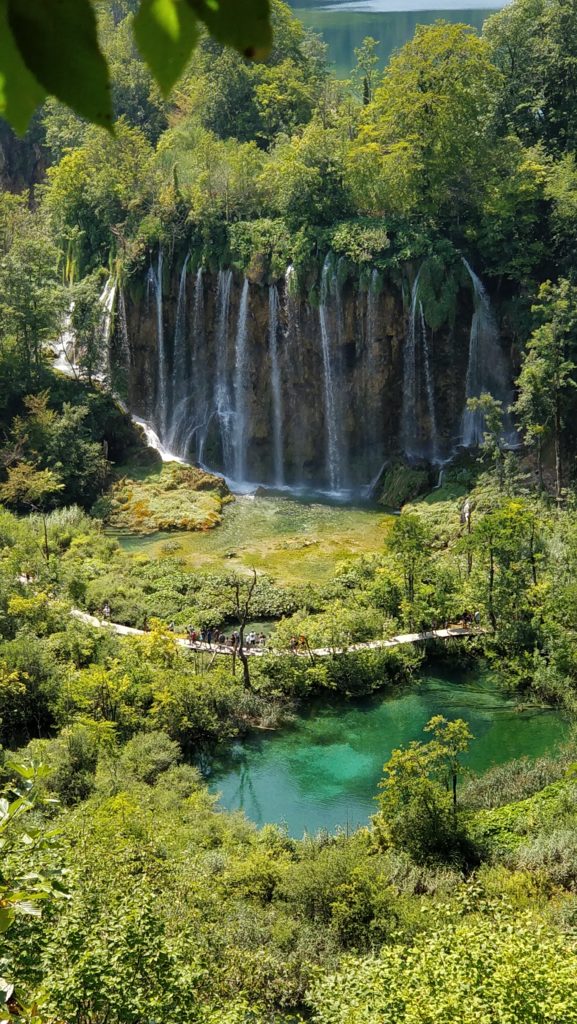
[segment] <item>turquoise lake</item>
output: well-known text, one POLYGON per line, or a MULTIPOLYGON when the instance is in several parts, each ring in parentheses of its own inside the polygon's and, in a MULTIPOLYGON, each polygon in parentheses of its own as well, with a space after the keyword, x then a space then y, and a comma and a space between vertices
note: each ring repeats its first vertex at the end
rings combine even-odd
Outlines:
POLYGON ((538 708, 523 710, 517 701, 503 693, 487 676, 479 675, 460 678, 431 672, 415 687, 352 702, 340 702, 314 707, 290 727, 275 733, 262 733, 234 744, 224 759, 214 765, 210 781, 211 791, 221 793, 220 805, 232 810, 240 809, 258 825, 270 822, 285 825, 294 838, 321 830, 352 829, 366 824, 376 808, 374 800, 383 765, 393 749, 416 739, 427 739, 421 729, 435 713, 451 719, 462 718, 468 722, 475 737, 467 761, 472 772, 480 773, 492 766, 523 756, 537 757, 558 747, 568 735, 569 725, 557 711, 538 708))
POLYGON ((473 7, 464 6, 463 0, 339 0, 326 3, 321 0, 298 0, 292 4, 303 23, 321 34, 328 47, 328 57, 338 77, 347 78, 355 63, 354 50, 359 47, 366 36, 371 36, 380 42, 378 52, 382 68, 386 65, 392 52, 413 37, 417 24, 430 24, 440 18, 454 22, 464 22, 480 30, 486 18, 504 5, 500 0, 478 0, 473 7))

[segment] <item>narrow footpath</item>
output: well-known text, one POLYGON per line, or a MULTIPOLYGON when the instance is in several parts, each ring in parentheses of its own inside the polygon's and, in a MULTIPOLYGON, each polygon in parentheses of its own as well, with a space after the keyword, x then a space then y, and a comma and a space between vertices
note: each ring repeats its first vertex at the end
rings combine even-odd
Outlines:
MULTIPOLYGON (((389 639, 376 640, 353 644, 343 647, 328 647, 299 649, 292 651, 274 651, 260 647, 245 647, 246 656, 262 656, 268 653, 279 655, 291 655, 299 657, 328 657, 368 650, 384 649, 404 644, 413 644, 433 639, 445 640, 483 634, 488 631, 479 627, 474 628, 458 626, 450 626, 445 628, 416 633, 400 634, 389 639)), ((98 618, 78 609, 72 609, 71 614, 79 620, 96 628, 107 628, 121 636, 146 635, 145 631, 98 618)), ((230 645, 209 644, 197 641, 191 645, 187 639, 175 637, 175 643, 188 650, 201 651, 212 654, 232 656, 235 652, 230 645)))

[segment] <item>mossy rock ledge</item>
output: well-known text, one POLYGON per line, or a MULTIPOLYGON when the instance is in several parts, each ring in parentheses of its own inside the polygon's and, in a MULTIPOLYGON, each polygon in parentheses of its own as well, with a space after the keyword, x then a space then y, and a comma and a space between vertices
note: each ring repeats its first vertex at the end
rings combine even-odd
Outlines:
POLYGON ((223 505, 233 499, 224 480, 199 468, 175 463, 166 463, 161 465, 146 468, 134 466, 126 467, 120 470, 107 495, 101 501, 95 512, 101 516, 109 527, 121 531, 140 534, 150 534, 162 531, 207 531, 221 524, 223 505))

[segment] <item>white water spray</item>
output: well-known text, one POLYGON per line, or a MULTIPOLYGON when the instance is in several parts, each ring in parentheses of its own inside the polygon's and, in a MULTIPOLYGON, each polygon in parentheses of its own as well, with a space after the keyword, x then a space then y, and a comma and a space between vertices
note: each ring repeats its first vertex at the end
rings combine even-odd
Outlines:
POLYGON ((274 481, 276 486, 284 486, 283 457, 283 438, 282 434, 283 420, 283 400, 278 348, 279 318, 279 298, 277 286, 274 284, 269 287, 269 350, 271 365, 271 382, 273 441, 273 459, 274 481))
POLYGON ((168 413, 168 370, 165 347, 163 315, 163 298, 162 294, 163 276, 163 250, 159 247, 156 273, 151 266, 149 273, 149 288, 152 287, 154 294, 156 310, 157 338, 157 364, 158 368, 157 381, 156 420, 160 437, 164 437, 166 433, 168 413))
POLYGON ((326 256, 322 270, 319 314, 323 368, 323 385, 325 406, 326 466, 329 485, 332 491, 338 490, 341 484, 340 471, 336 399, 335 395, 328 310, 329 292, 330 254, 326 256))
POLYGON ((248 325, 249 295, 249 281, 245 277, 241 296, 235 341, 234 391, 235 409, 233 447, 234 453, 234 478, 241 483, 246 480, 247 432, 248 422, 248 409, 247 396, 248 378, 247 355, 248 325))
POLYGON ((220 431, 224 469, 225 473, 230 473, 231 463, 231 425, 233 418, 228 380, 228 333, 231 289, 233 276, 231 270, 224 271, 220 270, 218 275, 217 294, 216 353, 216 368, 214 398, 215 410, 218 420, 220 431))
MULTIPOLYGON (((468 363, 465 390, 465 406, 461 423, 462 442, 465 447, 474 447, 482 443, 485 429, 484 418, 480 411, 473 411, 467 408, 467 399, 479 397, 484 393, 489 393, 496 399, 502 402, 505 413, 509 403, 508 382, 505 362, 499 339, 499 328, 486 289, 467 261, 462 260, 472 282, 474 309, 471 324, 468 363)), ((515 432, 510 423, 508 431, 506 417, 506 428, 511 440, 515 440, 515 432)))

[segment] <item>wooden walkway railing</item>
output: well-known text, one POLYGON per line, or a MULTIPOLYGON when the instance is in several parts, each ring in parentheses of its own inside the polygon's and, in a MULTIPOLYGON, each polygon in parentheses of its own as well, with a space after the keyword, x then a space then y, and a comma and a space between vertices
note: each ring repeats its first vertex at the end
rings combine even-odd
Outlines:
MULTIPOLYGON (((444 628, 415 633, 399 634, 389 639, 375 640, 347 645, 342 647, 300 648, 290 651, 271 650, 266 648, 245 646, 247 656, 262 656, 266 653, 272 653, 276 655, 293 655, 299 657, 316 657, 320 658, 371 650, 385 649, 404 644, 414 644, 433 639, 444 640, 484 634, 488 631, 479 627, 466 627, 454 625, 444 628)), ((107 628, 121 636, 145 635, 145 631, 106 620, 102 620, 78 609, 72 609, 72 615, 79 620, 96 628, 107 628)), ((190 644, 187 639, 175 637, 175 643, 186 649, 220 655, 232 656, 235 652, 231 645, 210 644, 199 641, 190 644)))

